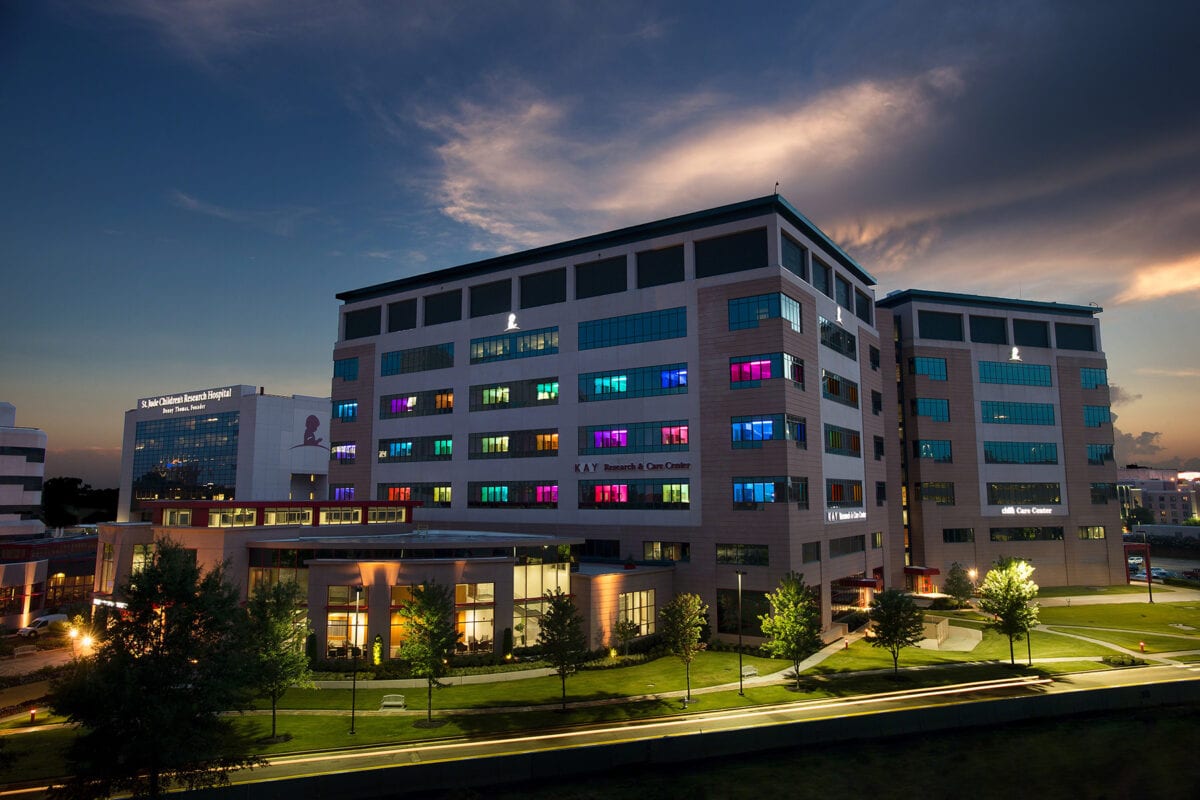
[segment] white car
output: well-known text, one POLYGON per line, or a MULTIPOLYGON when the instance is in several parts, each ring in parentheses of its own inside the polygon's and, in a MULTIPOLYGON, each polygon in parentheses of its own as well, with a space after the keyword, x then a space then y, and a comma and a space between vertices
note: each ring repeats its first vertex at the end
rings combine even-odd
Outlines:
POLYGON ((38 617, 31 621, 29 625, 19 629, 17 633, 21 636, 27 638, 36 638, 40 635, 49 632, 51 625, 57 623, 66 624, 68 620, 67 614, 50 614, 38 617))

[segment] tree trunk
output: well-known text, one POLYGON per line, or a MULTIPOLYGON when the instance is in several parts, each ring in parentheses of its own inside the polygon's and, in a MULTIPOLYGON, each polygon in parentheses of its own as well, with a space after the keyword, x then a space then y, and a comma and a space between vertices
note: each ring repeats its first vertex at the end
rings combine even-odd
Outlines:
POLYGON ((898 651, 893 651, 894 669, 894 675, 898 675, 898 651))
POLYGON ((686 698, 690 703, 690 664, 685 664, 686 690, 686 698))
POLYGON ((273 740, 276 736, 276 716, 277 700, 273 695, 272 700, 272 728, 271 737, 273 740))
POLYGON ((562 688, 562 710, 565 711, 566 709, 566 693, 565 689, 566 681, 566 675, 565 671, 560 673, 561 684, 562 688))
POLYGON ((1010 664, 1015 666, 1015 655, 1014 648, 1013 635, 1009 633, 1010 653, 1010 664))
POLYGON ((432 698, 433 678, 427 680, 427 721, 431 723, 432 711, 432 698))

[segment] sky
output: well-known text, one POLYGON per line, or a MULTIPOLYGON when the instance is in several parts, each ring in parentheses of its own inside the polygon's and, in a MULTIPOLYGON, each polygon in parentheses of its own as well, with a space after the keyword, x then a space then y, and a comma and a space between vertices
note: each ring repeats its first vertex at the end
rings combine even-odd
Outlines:
POLYGON ((244 383, 278 394, 329 395, 340 291, 678 214, 779 192, 878 278, 877 293, 920 288, 1098 306, 1114 399, 1119 462, 1200 469, 1200 322, 1200 6, 1192 2, 795 2, 328 2, 324 0, 48 0, 0 3, 0 399, 17 405, 17 424, 48 432, 46 476, 75 475, 100 488, 117 484, 123 414, 142 396, 244 383))

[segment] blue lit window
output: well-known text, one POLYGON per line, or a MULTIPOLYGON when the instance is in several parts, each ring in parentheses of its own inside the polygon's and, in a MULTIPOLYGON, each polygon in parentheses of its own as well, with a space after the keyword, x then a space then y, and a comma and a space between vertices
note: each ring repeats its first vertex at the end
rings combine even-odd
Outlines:
POLYGON ((331 485, 331 500, 351 500, 355 499, 355 487, 352 485, 331 485))
POLYGON ((731 443, 733 448, 761 448, 764 441, 790 440, 795 442, 796 446, 802 448, 806 447, 806 419, 792 415, 777 414, 773 415, 741 416, 731 418, 731 443))
POLYGON ((686 387, 688 382, 688 372, 686 368, 675 368, 661 371, 661 384, 662 388, 686 387))
POLYGON ((357 400, 333 401, 333 417, 339 421, 348 423, 357 421, 358 408, 358 404, 357 400))
POLYGON ((642 367, 633 369, 579 374, 578 380, 579 402, 585 402, 676 394, 685 394, 688 390, 688 365, 684 363, 642 367))

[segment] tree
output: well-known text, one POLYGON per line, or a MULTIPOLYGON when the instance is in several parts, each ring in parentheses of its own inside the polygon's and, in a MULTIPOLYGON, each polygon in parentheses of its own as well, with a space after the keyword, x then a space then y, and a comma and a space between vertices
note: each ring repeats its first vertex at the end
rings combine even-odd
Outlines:
POLYGON ((621 619, 616 621, 613 628, 613 634, 621 651, 622 655, 628 655, 628 645, 630 641, 640 635, 641 627, 638 623, 630 619, 621 619))
POLYGON ((116 595, 126 605, 108 617, 92 655, 72 661, 66 673, 51 685, 50 705, 82 729, 67 752, 73 777, 54 791, 59 797, 100 798, 119 792, 139 797, 155 797, 172 787, 195 788, 228 784, 228 773, 261 762, 249 754, 249 740, 239 735, 224 711, 248 709, 254 694, 254 665, 251 659, 246 612, 240 605, 238 590, 225 580, 223 566, 203 573, 195 562, 194 554, 167 540, 158 541, 152 560, 119 587, 116 595))
POLYGON ((1124 519, 1126 527, 1131 530, 1136 525, 1141 524, 1146 525, 1155 523, 1154 513, 1151 510, 1142 506, 1130 506, 1124 519))
POLYGON ((823 647, 819 609, 811 588, 805 585, 803 576, 795 572, 790 572, 781 579, 778 589, 766 596, 771 609, 770 614, 759 617, 763 633, 767 640, 763 647, 774 656, 789 659, 793 663, 797 689, 800 685, 800 662, 823 647))
POLYGON ((965 605, 974 594, 974 587, 966 571, 960 563, 952 562, 943 588, 944 592, 952 597, 960 608, 965 605))
POLYGON ((697 594, 686 593, 678 595, 661 609, 662 633, 667 649, 684 664, 687 690, 686 702, 690 702, 690 665, 700 651, 705 649, 706 643, 702 641, 701 632, 707 619, 708 607, 697 594))
POLYGON ((1010 647, 1010 663, 1015 665, 1014 640, 1018 640, 1038 623, 1038 608, 1035 599, 1038 593, 1038 586, 1031 579, 1034 568, 1025 561, 1014 559, 1001 559, 986 575, 980 589, 980 607, 982 611, 993 616, 993 621, 989 623, 989 627, 1008 636, 1010 647))
POLYGON ((438 680, 449 672, 449 661, 462 634, 456 629, 453 590, 434 581, 425 581, 414 588, 411 598, 404 602, 399 609, 405 631, 399 654, 401 658, 409 663, 414 677, 427 679, 427 722, 432 722, 432 689, 443 685, 438 680))
POLYGON ((557 587, 553 593, 547 592, 544 596, 547 605, 542 617, 538 637, 538 644, 542 651, 542 655, 556 670, 562 685, 562 709, 566 710, 566 677, 585 661, 587 644, 580 615, 572 597, 557 587))
POLYGON ((260 696, 271 701, 271 741, 277 738, 276 713, 278 701, 291 686, 309 684, 311 675, 305 646, 309 631, 305 611, 302 605, 303 591, 295 581, 287 581, 260 588, 252 597, 247 608, 250 626, 252 651, 256 662, 256 684, 260 696))
POLYGON ((894 674, 898 674, 898 659, 900 651, 904 648, 916 645, 923 637, 924 612, 917 607, 911 595, 897 589, 888 589, 878 594, 872 602, 870 616, 873 626, 874 636, 871 641, 871 646, 885 649, 893 656, 894 674))

